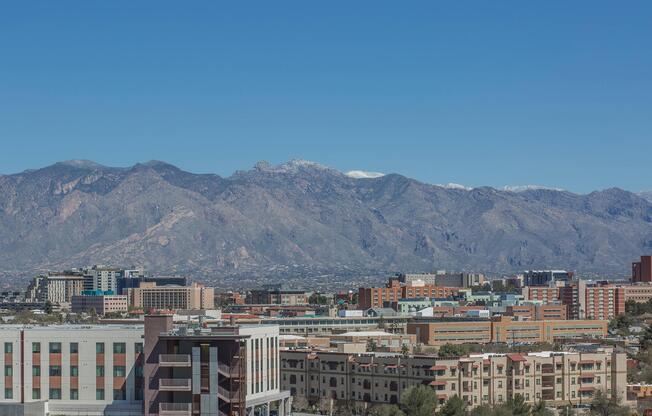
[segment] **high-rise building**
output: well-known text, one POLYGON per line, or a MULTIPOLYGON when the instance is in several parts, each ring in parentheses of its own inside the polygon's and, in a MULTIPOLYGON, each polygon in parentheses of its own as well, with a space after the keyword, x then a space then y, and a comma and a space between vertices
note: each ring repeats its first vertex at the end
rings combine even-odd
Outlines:
POLYGON ((73 296, 81 294, 84 289, 84 277, 80 274, 72 272, 64 272, 60 273, 52 273, 35 277, 27 288, 27 296, 31 301, 38 302, 50 302, 54 304, 62 304, 71 302, 73 296))
POLYGON ((152 381, 145 386, 144 415, 195 415, 242 416, 258 414, 268 414, 275 410, 279 416, 289 416, 291 405, 290 392, 281 390, 280 381, 279 336, 278 327, 273 325, 259 326, 234 326, 203 329, 173 328, 172 316, 159 315, 145 317, 145 379, 152 381))
POLYGON ((524 286, 548 286, 573 280, 573 272, 569 272, 564 270, 531 270, 524 273, 524 286))
POLYGON ((632 282, 652 282, 652 256, 648 255, 646 256, 641 256, 640 261, 632 263, 632 282))

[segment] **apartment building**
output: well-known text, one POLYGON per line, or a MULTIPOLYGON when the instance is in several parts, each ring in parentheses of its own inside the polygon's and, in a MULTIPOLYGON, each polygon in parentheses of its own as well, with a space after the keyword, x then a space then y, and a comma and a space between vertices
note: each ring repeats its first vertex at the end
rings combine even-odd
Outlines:
POLYGON ((147 310, 151 309, 155 309, 159 310, 168 309, 174 310, 179 309, 214 309, 214 289, 202 285, 198 283, 193 283, 189 286, 158 286, 153 282, 141 282, 138 288, 127 289, 127 293, 130 306, 147 310))
POLYGON ((361 407, 371 404, 400 403, 401 395, 409 388, 415 386, 428 386, 435 391, 441 404, 456 394, 471 408, 483 404, 500 404, 520 393, 530 405, 545 399, 547 405, 559 407, 569 405, 578 406, 590 403, 595 392, 601 390, 610 395, 626 398, 626 354, 605 349, 592 353, 566 352, 547 352, 524 354, 481 354, 451 359, 441 359, 429 356, 403 356, 399 354, 352 354, 314 350, 310 351, 286 350, 281 351, 281 388, 289 390, 294 397, 307 399, 308 403, 328 408, 330 401, 352 402, 361 407))
POLYGON ((584 317, 588 319, 611 319, 618 315, 625 313, 625 288, 606 283, 599 283, 599 284, 587 286, 586 289, 584 309, 584 317))
POLYGON ((118 312, 128 312, 128 300, 126 295, 85 294, 73 296, 72 300, 71 309, 73 313, 90 312, 93 310, 99 315, 103 315, 107 313, 118 312))
POLYGON ((416 318, 407 324, 407 333, 417 335, 417 342, 428 345, 439 346, 449 343, 454 344, 477 343, 538 343, 547 342, 551 343, 560 338, 573 338, 592 337, 599 338, 607 336, 608 320, 568 320, 522 321, 513 320, 506 315, 497 319, 485 320, 458 318, 447 319, 443 318, 416 318))
POLYGON ((0 378, 0 414, 6 414, 3 408, 16 408, 26 404, 47 401, 50 415, 115 415, 125 416, 142 414, 143 376, 143 327, 106 325, 101 326, 63 325, 44 326, 0 325, 0 342, 4 350, 0 364, 4 369, 4 377, 0 378))
POLYGON ((71 302, 73 296, 81 294, 84 289, 84 277, 80 274, 70 273, 54 273, 35 277, 29 285, 27 291, 27 295, 30 300, 36 302, 50 302, 54 304, 65 304, 71 302))
POLYGON ((290 393, 281 389, 280 382, 279 332, 277 326, 240 326, 218 327, 210 329, 173 327, 172 316, 159 315, 145 317, 145 379, 153 381, 145 386, 144 415, 177 416, 195 414, 241 416, 259 414, 269 414, 274 409, 279 416, 288 416, 292 407, 290 393))
POLYGON ((544 302, 542 303, 546 304, 556 303, 560 301, 560 288, 556 286, 525 286, 521 288, 521 293, 524 299, 524 300, 537 301, 544 302))

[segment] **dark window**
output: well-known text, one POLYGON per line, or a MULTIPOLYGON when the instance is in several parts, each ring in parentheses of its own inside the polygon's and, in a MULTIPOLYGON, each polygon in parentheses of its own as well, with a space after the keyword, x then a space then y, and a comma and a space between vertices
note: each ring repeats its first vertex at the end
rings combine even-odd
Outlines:
POLYGON ((61 343, 57 342, 52 342, 50 343, 49 344, 49 352, 52 353, 61 353, 61 343))
POLYGON ((36 365, 32 367, 32 376, 40 376, 41 374, 41 367, 38 365, 36 365))
POLYGON ((61 389, 57 388, 50 388, 49 393, 49 399, 61 399, 61 389))
POLYGON ((96 368, 96 376, 98 377, 102 377, 105 375, 104 366, 102 365, 97 365, 96 368))
POLYGON ((113 369, 113 376, 116 377, 125 377, 126 375, 126 370, 125 366, 114 366, 113 369))
POLYGON ((57 365, 51 365, 49 368, 49 376, 54 376, 54 377, 63 375, 61 373, 61 366, 57 365))
POLYGON ((41 397, 41 392, 40 388, 34 388, 32 391, 32 399, 35 400, 39 400, 41 397))
POLYGON ((71 389, 70 392, 70 400, 78 400, 79 398, 78 389, 71 389))
POLYGON ((32 345, 32 352, 35 353, 40 353, 40 343, 36 342, 33 342, 32 345))
POLYGON ((13 351, 13 344, 10 342, 5 342, 4 345, 4 352, 7 354, 11 354, 13 351))
POLYGON ((11 377, 13 374, 13 367, 10 365, 5 365, 4 369, 4 373, 5 377, 11 377))
POLYGON ((12 399, 13 397, 13 389, 11 388, 5 388, 5 399, 12 399))
POLYGON ((103 354, 105 350, 104 347, 104 343, 99 342, 97 343, 96 344, 96 353, 99 354, 103 354))
POLYGON ((104 393, 104 389, 96 389, 96 400, 104 400, 105 395, 104 393))
POLYGON ((113 399, 116 400, 125 400, 125 390, 123 389, 114 389, 113 392, 113 399))
POLYGON ((70 343, 70 352, 71 354, 78 353, 78 343, 76 342, 72 343, 70 343))
POLYGON ((124 354, 126 351, 126 347, 125 343, 114 343, 113 346, 113 353, 116 354, 124 354))
POLYGON ((73 377, 78 377, 78 366, 71 366, 70 369, 70 376, 73 377))
POLYGON ((135 343, 135 352, 136 354, 141 353, 143 353, 143 343, 135 343))

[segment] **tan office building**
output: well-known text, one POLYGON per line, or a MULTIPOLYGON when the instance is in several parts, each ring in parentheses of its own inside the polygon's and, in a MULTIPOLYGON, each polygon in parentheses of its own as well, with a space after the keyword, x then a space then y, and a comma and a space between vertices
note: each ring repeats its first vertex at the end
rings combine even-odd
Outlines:
POLYGON ((202 285, 198 283, 193 283, 189 286, 157 286, 152 282, 142 282, 138 288, 128 289, 128 294, 130 305, 135 308, 164 310, 165 309, 175 310, 180 309, 214 309, 214 289, 202 285))

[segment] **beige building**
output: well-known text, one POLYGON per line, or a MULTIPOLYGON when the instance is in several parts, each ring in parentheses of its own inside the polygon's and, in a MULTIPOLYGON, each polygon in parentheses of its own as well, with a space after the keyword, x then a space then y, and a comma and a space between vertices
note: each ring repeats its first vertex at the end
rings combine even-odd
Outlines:
POLYGON ((107 313, 118 312, 128 312, 128 301, 126 295, 81 295, 79 296, 73 296, 71 309, 74 313, 95 311, 98 315, 103 315, 107 313))
POLYGON ((405 344, 410 352, 413 346, 416 342, 416 335, 412 334, 396 334, 378 330, 376 331, 354 331, 330 336, 331 344, 346 343, 361 343, 365 345, 374 345, 377 351, 401 352, 405 344))
POLYGON ((165 309, 177 310, 178 309, 214 309, 214 289, 202 285, 198 283, 193 283, 189 286, 158 286, 153 282, 142 282, 138 288, 128 289, 128 296, 130 305, 135 308, 164 310, 165 309))
POLYGON ((302 397, 310 403, 323 405, 332 399, 336 401, 354 401, 356 405, 399 403, 403 392, 409 387, 426 385, 435 390, 441 403, 457 394, 470 407, 486 404, 501 404, 519 393, 530 405, 545 399, 547 406, 583 405, 590 402, 595 392, 602 389, 607 395, 618 394, 621 398, 626 398, 626 354, 604 349, 594 353, 547 352, 524 354, 481 354, 455 359, 440 359, 428 356, 404 356, 400 354, 350 354, 335 352, 285 350, 281 352, 281 388, 290 390, 298 403, 302 397))
POLYGON ((61 304, 70 303, 74 295, 80 295, 84 288, 84 277, 80 275, 70 274, 54 274, 35 277, 28 287, 27 292, 30 300, 43 302, 48 301, 54 304, 61 304))

